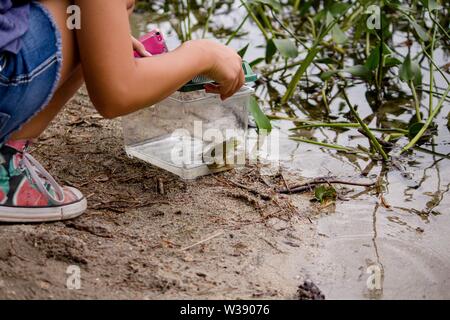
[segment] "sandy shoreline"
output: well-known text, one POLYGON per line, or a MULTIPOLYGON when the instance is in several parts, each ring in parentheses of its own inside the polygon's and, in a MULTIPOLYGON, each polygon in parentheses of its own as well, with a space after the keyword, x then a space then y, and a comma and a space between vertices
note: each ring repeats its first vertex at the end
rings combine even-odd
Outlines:
POLYGON ((80 188, 88 198, 89 210, 83 217, 72 221, 45 224, 23 225, 0 225, 0 298, 64 298, 115 298, 135 299, 200 298, 282 298, 295 299, 297 288, 307 277, 302 273, 301 259, 308 255, 315 236, 314 224, 309 221, 320 209, 309 202, 310 195, 284 196, 272 193, 269 200, 235 185, 233 181, 243 183, 263 192, 282 183, 280 177, 261 178, 258 167, 245 168, 202 178, 194 182, 185 182, 170 174, 138 161, 127 158, 122 148, 120 121, 103 120, 93 109, 85 91, 81 90, 64 111, 33 147, 32 153, 60 182, 80 188), (80 269, 81 290, 70 290, 66 287, 70 274, 66 273, 71 265, 80 269))

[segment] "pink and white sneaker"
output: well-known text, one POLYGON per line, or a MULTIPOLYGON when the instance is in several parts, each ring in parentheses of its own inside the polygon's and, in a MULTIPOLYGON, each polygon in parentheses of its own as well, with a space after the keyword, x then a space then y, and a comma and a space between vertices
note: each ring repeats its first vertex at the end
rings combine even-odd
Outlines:
POLYGON ((87 209, 87 203, 86 199, 79 190, 71 187, 61 187, 54 179, 27 151, 28 141, 14 141, 5 143, 0 149, 0 221, 5 222, 40 222, 64 220, 74 218, 82 214, 87 209))

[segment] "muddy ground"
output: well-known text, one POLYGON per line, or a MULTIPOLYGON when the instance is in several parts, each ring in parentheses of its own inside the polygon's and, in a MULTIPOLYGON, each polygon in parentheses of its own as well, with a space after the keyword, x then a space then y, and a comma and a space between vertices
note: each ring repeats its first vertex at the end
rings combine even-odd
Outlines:
POLYGON ((311 254, 315 241, 314 219, 321 211, 318 205, 310 202, 311 194, 281 196, 273 190, 301 179, 290 174, 279 174, 269 177, 260 174, 260 167, 253 166, 205 177, 192 182, 185 182, 170 174, 137 160, 129 159, 123 151, 120 120, 104 120, 94 110, 85 91, 81 90, 33 147, 31 152, 61 183, 79 188, 89 200, 88 211, 78 219, 64 222, 20 225, 0 224, 0 299, 74 298, 151 299, 184 298, 243 298, 296 299, 298 286, 309 276, 302 270, 301 260, 311 254), (81 289, 67 289, 67 283, 77 286, 68 272, 73 272, 70 266, 80 267, 81 289))

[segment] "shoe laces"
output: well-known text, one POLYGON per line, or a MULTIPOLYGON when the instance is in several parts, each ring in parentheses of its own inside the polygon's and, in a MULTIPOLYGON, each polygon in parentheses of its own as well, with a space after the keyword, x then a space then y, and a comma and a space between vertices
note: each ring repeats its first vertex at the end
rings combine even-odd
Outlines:
POLYGON ((64 203, 65 199, 65 194, 63 189, 55 180, 42 166, 34 157, 25 151, 22 151, 22 158, 20 162, 23 169, 27 172, 29 177, 41 193, 47 196, 50 201, 56 205, 60 205, 64 203), (46 188, 45 183, 47 183, 52 187, 55 192, 55 195, 49 192, 48 188, 46 188))

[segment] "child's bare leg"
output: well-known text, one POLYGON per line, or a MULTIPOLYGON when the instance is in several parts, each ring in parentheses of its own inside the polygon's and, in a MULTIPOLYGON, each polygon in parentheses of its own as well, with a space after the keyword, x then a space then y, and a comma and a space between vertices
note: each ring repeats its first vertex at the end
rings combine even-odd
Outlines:
POLYGON ((76 39, 75 30, 69 30, 66 26, 67 12, 67 8, 72 2, 68 0, 41 0, 40 2, 51 12, 57 24, 61 34, 63 47, 63 63, 61 71, 61 75, 57 90, 48 106, 29 122, 19 131, 12 136, 12 140, 27 139, 37 138, 48 126, 53 119, 63 107, 77 91, 83 83, 83 75, 81 69, 76 39))

